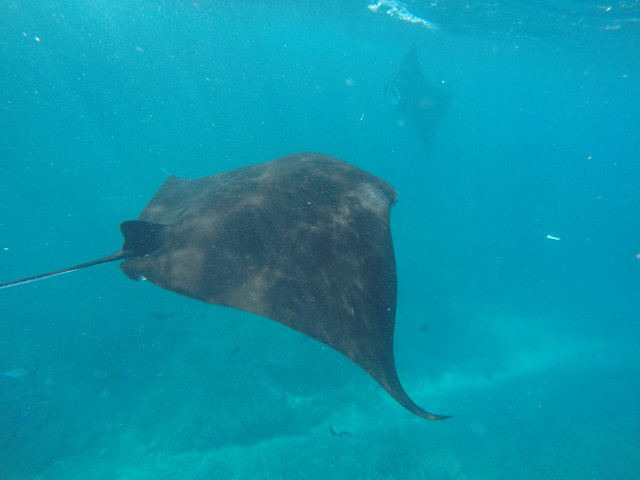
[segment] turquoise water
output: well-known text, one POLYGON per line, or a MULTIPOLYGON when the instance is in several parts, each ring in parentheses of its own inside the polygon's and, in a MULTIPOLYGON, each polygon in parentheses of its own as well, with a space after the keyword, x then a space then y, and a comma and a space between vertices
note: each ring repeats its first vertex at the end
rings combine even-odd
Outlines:
POLYGON ((458 1, 384 3, 374 10, 367 1, 280 2, 28 2, 0 0, 0 283, 110 254, 121 246, 119 222, 136 217, 169 173, 195 178, 301 151, 317 151, 340 157, 391 182, 400 194, 391 216, 399 279, 395 346, 399 374, 409 394, 428 411, 453 415, 452 419, 433 423, 410 415, 347 358, 276 323, 245 313, 193 301, 145 283, 134 283, 111 264, 0 292, 0 479, 328 478, 407 479, 632 479, 640 477, 640 357, 638 350, 640 299, 640 2, 516 1, 469 4, 458 1), (425 77, 453 98, 427 156, 411 123, 385 102, 382 93, 411 44, 415 45, 425 77), (328 427, 351 434, 332 437, 328 427))

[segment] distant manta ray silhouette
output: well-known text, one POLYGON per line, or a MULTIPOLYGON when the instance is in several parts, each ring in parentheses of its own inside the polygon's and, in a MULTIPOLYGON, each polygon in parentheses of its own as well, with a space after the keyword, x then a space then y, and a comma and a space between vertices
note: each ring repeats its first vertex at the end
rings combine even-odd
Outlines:
POLYGON ((298 153, 267 162, 197 179, 168 178, 136 220, 121 223, 124 243, 120 251, 98 260, 0 285, 1 289, 112 261, 123 260, 119 267, 134 280, 147 279, 158 286, 198 300, 251 312, 281 323, 324 343, 345 355, 371 375, 394 399, 411 412, 426 419, 439 420, 448 417, 430 413, 422 409, 411 400, 400 383, 394 362, 393 343, 396 303, 396 269, 390 229, 390 210, 396 201, 397 193, 390 184, 341 160, 317 153, 298 153))
POLYGON ((408 116, 415 127, 421 142, 426 152, 430 154, 433 141, 439 125, 447 110, 451 101, 450 97, 439 89, 429 84, 421 71, 415 46, 412 46, 403 59, 393 80, 386 85, 383 92, 383 96, 388 104, 396 107, 397 111, 408 116))

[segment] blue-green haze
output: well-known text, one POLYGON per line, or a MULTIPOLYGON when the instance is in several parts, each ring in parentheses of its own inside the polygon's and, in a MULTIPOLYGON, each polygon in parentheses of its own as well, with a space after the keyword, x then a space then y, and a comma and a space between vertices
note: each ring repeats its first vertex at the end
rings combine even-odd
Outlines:
POLYGON ((208 175, 300 151, 318 151, 344 159, 393 183, 400 195, 391 217, 399 280, 395 346, 399 374, 410 395, 427 410, 454 416, 445 422, 430 422, 410 415, 348 359, 273 322, 246 313, 200 303, 141 282, 131 282, 113 263, 0 292, 0 479, 345 479, 640 479, 640 213, 640 1, 610 3, 569 0, 472 2, 262 1, 0 1, 0 282, 83 262, 120 248, 119 222, 136 217, 169 173, 188 178, 208 175), (427 155, 410 121, 385 103, 382 93, 411 45, 415 45, 425 77, 453 99, 427 155), (329 427, 351 435, 331 436, 329 427))

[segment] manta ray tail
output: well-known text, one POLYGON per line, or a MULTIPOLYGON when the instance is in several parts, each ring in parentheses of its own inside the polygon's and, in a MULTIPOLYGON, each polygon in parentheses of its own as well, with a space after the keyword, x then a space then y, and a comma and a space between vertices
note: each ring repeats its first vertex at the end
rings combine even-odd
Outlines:
POLYGON ((163 225, 155 223, 142 221, 124 221, 120 227, 123 235, 125 239, 123 247, 120 251, 99 259, 84 263, 78 265, 9 282, 0 284, 0 289, 2 289, 33 282, 101 264, 136 257, 143 256, 153 251, 159 247, 161 243, 165 229, 163 225))

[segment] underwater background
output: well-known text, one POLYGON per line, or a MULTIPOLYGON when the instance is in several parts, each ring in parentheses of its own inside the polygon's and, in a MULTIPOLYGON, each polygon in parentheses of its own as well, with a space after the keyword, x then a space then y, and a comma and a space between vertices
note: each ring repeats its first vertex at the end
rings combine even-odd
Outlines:
POLYGON ((0 1, 0 283, 79 263, 119 250, 119 222, 136 217, 169 174, 187 178, 201 177, 300 151, 318 151, 341 158, 390 182, 399 191, 391 222, 399 274, 395 344, 398 373, 408 393, 422 408, 454 417, 437 423, 418 418, 401 407, 363 371, 337 352, 265 318, 191 300, 143 282, 133 283, 113 263, 0 292, 0 479, 206 479, 214 478, 487 479, 640 479, 640 91, 640 3, 565 0, 472 2, 436 0, 430 2, 356 1, 0 1), (412 44, 428 81, 453 99, 427 153, 410 121, 385 100, 383 92, 412 44))

